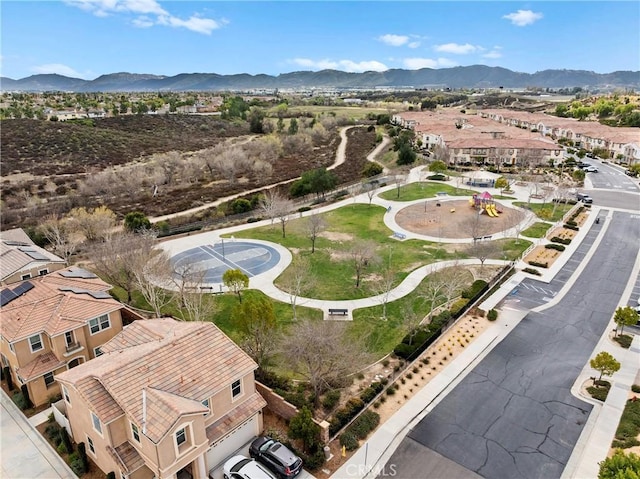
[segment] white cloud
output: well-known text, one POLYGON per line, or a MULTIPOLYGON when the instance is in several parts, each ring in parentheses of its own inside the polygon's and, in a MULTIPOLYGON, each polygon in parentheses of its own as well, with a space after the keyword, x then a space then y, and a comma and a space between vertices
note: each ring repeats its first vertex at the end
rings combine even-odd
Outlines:
POLYGON ((516 12, 505 15, 502 17, 511 21, 513 25, 520 26, 525 26, 533 23, 543 18, 543 14, 534 12, 530 10, 519 10, 516 12))
POLYGON ((482 47, 472 45, 468 43, 464 44, 450 43, 445 44, 437 45, 433 48, 437 51, 440 52, 455 54, 466 54, 473 53, 477 51, 482 50, 482 47))
POLYGON ((483 58, 493 59, 497 59, 502 57, 502 53, 497 49, 494 49, 482 55, 483 58))
POLYGON ((32 67, 30 70, 37 74, 57 74, 69 77, 78 78, 86 78, 87 75, 80 73, 76 71, 72 68, 66 65, 62 64, 45 64, 32 67))
POLYGON ((426 68, 443 68, 457 66, 457 63, 451 60, 444 58, 431 59, 429 58, 406 58, 402 60, 402 62, 404 67, 411 70, 426 68))
POLYGON ((407 46, 410 48, 415 48, 419 47, 421 43, 418 41, 413 41, 415 42, 410 42, 407 46))
POLYGON ((396 46, 396 47, 404 45, 409 42, 409 37, 405 35, 386 34, 377 38, 381 42, 391 46, 396 46))
POLYGON ((336 61, 327 59, 319 60, 315 60, 304 58, 296 58, 290 61, 299 66, 315 70, 332 69, 356 73, 367 71, 385 71, 389 68, 384 64, 377 61, 367 61, 357 62, 350 60, 340 60, 336 61))
POLYGON ((186 20, 181 19, 172 15, 167 11, 155 0, 64 0, 69 5, 74 6, 100 17, 104 17, 114 14, 132 14, 138 16, 131 21, 135 27, 146 28, 156 25, 170 26, 176 28, 184 28, 199 33, 210 35, 212 31, 217 29, 228 22, 224 20, 219 21, 194 15, 186 20))

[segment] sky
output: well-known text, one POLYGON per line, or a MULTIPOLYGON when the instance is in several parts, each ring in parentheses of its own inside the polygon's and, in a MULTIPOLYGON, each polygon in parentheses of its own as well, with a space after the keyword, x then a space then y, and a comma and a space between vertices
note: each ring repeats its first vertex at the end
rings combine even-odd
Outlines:
POLYGON ((0 5, 0 76, 17 79, 44 72, 91 80, 108 73, 125 72, 172 76, 180 73, 257 74, 277 75, 282 73, 328 69, 356 72, 396 69, 442 68, 482 64, 528 73, 549 69, 586 70, 605 73, 621 70, 640 71, 640 1, 470 1, 269 1, 51 0, 47 1, 1 0, 0 5))

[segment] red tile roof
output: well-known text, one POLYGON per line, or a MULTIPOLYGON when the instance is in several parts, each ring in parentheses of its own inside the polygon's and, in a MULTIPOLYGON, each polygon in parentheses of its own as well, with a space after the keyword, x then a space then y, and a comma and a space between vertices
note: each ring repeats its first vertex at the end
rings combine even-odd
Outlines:
MULTIPOLYGON (((89 378, 95 379, 105 388, 99 394, 109 396, 142 431, 143 413, 143 389, 146 394, 146 436, 157 443, 183 414, 199 413, 206 411, 200 403, 224 388, 228 388, 232 382, 252 372, 257 366, 253 360, 212 323, 196 322, 183 322, 165 318, 134 322, 102 347, 103 355, 57 376, 59 382, 72 384, 84 397, 88 396, 89 378)), ((105 420, 113 406, 106 397, 94 397, 91 402, 101 420, 105 420)))

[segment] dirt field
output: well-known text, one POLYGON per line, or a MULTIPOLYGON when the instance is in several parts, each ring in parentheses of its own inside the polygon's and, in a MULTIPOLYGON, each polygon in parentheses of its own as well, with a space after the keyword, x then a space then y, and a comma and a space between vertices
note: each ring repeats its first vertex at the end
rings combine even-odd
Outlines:
POLYGON ((414 233, 443 238, 452 238, 456 239, 490 235, 506 230, 517 224, 519 220, 516 210, 497 204, 496 209, 503 212, 496 218, 484 214, 478 215, 477 211, 469 205, 469 200, 454 200, 450 201, 441 201, 439 208, 436 201, 431 201, 406 207, 399 211, 396 215, 396 222, 405 229, 414 233), (480 220, 477 225, 472 226, 473 221, 476 217, 480 220))

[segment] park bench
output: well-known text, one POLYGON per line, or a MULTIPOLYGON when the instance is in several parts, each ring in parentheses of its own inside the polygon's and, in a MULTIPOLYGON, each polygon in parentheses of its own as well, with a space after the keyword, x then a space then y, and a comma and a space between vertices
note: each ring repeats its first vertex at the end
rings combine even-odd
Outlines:
POLYGON ((402 240, 406 239, 406 235, 404 233, 398 232, 394 232, 392 237, 402 240))
POLYGON ((329 315, 332 316, 338 316, 336 315, 347 316, 348 314, 348 309, 344 308, 329 308, 329 315))

